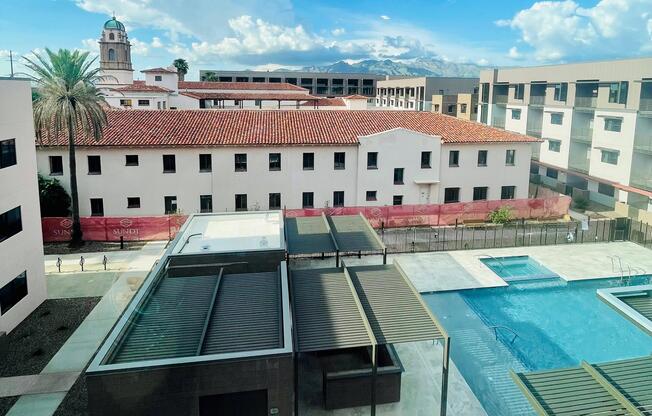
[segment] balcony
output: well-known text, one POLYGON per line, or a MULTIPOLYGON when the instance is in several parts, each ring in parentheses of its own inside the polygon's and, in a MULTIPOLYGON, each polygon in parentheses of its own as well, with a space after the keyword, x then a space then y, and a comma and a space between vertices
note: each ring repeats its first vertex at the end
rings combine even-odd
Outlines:
POLYGON ((540 153, 541 143, 533 143, 532 146, 532 153, 531 158, 537 160, 539 160, 540 156, 540 153))
POLYGON ((545 103, 545 95, 531 95, 530 98, 529 104, 532 105, 538 105, 543 106, 545 103))
POLYGON ((640 99, 639 110, 642 111, 651 111, 652 113, 652 98, 642 98, 640 99))
POLYGON ((571 143, 569 154, 569 160, 568 165, 569 169, 584 173, 588 173, 590 165, 590 146, 583 144, 575 143, 571 143))
POLYGON ((637 134, 635 138, 634 145, 634 149, 635 151, 652 155, 652 132, 648 131, 645 133, 637 134))
POLYGON ((508 95, 506 94, 495 94, 494 97, 494 104, 507 104, 508 99, 508 95))
POLYGON ((541 138, 542 131, 541 127, 527 127, 526 130, 526 135, 533 137, 540 138, 541 138))
POLYGON ((593 96, 576 96, 575 101, 575 107, 586 108, 595 108, 597 103, 597 97, 593 96))
POLYGON ((571 134, 571 140, 584 143, 591 144, 593 135, 593 129, 588 127, 584 128, 576 128, 572 129, 571 134))

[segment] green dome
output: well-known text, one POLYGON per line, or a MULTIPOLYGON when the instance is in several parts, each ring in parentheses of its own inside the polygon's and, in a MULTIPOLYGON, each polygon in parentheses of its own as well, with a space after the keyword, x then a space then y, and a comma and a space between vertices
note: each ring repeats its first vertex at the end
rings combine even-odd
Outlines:
POLYGON ((123 31, 125 31, 125 26, 120 21, 116 20, 115 15, 113 18, 105 22, 104 27, 104 29, 115 29, 123 31))

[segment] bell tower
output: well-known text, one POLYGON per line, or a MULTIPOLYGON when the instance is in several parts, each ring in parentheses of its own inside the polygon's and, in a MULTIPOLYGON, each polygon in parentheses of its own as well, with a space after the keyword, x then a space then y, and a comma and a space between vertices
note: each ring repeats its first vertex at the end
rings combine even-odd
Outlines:
POLYGON ((112 19, 105 22, 99 43, 100 47, 100 68, 103 76, 107 78, 103 83, 110 84, 133 84, 133 72, 131 59, 130 44, 124 24, 119 21, 113 15, 112 19))

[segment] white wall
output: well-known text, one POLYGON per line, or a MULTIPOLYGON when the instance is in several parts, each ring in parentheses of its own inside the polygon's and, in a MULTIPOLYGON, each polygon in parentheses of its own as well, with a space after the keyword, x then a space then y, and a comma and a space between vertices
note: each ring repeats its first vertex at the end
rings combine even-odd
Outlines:
POLYGON ((613 111, 596 111, 594 120, 592 148, 591 154, 590 175, 606 179, 628 185, 631 173, 631 163, 633 154, 634 134, 635 130, 637 113, 633 112, 613 111), (601 162, 601 148, 613 149, 619 151, 618 165, 614 165, 601 162), (604 130, 605 119, 610 117, 615 118, 622 118, 621 132, 613 132, 604 130))
POLYGON ((146 85, 156 86, 166 88, 170 90, 174 91, 178 90, 178 75, 175 73, 165 73, 145 72, 145 81, 146 85), (154 77, 159 76, 161 77, 161 81, 156 81, 154 77))
MULTIPOLYGON (((400 129, 360 138, 360 146, 239 147, 147 149, 143 148, 78 148, 78 178, 81 215, 90 215, 90 198, 103 198, 105 216, 164 215, 164 196, 177 196, 178 206, 183 213, 199 212, 199 195, 213 194, 213 211, 233 211, 235 207, 235 194, 248 194, 248 208, 268 209, 268 193, 281 193, 281 205, 290 208, 300 208, 302 204, 302 192, 314 192, 314 208, 333 206, 333 191, 345 191, 345 206, 364 205, 391 205, 393 195, 404 195, 403 204, 436 203, 443 202, 443 187, 458 186, 462 188, 461 201, 471 201, 473 186, 481 183, 490 186, 489 199, 499 199, 501 185, 517 185, 517 198, 526 198, 529 173, 530 145, 518 143, 511 145, 488 143, 484 145, 441 145, 438 138, 400 129), (102 175, 88 175, 87 155, 101 155, 102 175), (162 154, 176 154, 176 173, 163 173, 162 154), (212 153, 212 173, 199 173, 199 157, 201 153, 212 153), (234 172, 234 157, 235 153, 247 153, 248 172, 234 172), (367 171, 366 158, 367 151, 379 151, 379 170, 367 171), (282 171, 268 171, 269 152, 282 154, 282 171), (461 168, 448 168, 448 149, 460 149, 461 168), (313 152, 315 156, 315 170, 303 171, 302 164, 304 152, 313 152), (488 167, 478 169, 477 165, 477 149, 489 149, 488 167), (517 149, 516 166, 505 167, 505 151, 508 147, 517 149), (346 152, 346 169, 334 170, 334 152, 346 152), (432 151, 432 169, 421 169, 421 151, 432 151), (397 167, 404 167, 404 185, 393 185, 393 170, 397 167), (139 167, 125 167, 125 154, 139 154, 139 167), (141 209, 127 208, 127 197, 141 197, 141 209), (365 202, 366 190, 377 190, 377 203, 365 202), (414 181, 433 181, 433 184, 418 184, 414 181), (422 193, 430 189, 429 197, 422 193)), ((67 154, 64 148, 41 148, 37 153, 39 169, 46 176, 49 172, 48 155, 62 155, 64 162, 64 175, 60 178, 64 186, 68 188, 67 154)))
POLYGON ((509 104, 506 109, 505 126, 505 130, 506 130, 522 134, 526 134, 527 121, 528 111, 527 106, 523 105, 517 105, 509 104), (521 111, 520 119, 517 120, 512 118, 512 109, 520 109, 521 111))
POLYGON ((18 206, 21 206, 22 225, 23 231, 0 242, 0 288, 4 286, 24 271, 27 271, 28 295, 0 317, 0 331, 9 332, 32 312, 46 297, 46 287, 44 275, 44 260, 36 170, 36 160, 34 146, 35 137, 33 127, 31 99, 31 87, 29 81, 0 79, 0 140, 15 139, 17 164, 12 166, 0 169, 0 188, 3 192, 0 201, 0 213, 4 213, 18 206))
POLYGON ((542 138, 546 141, 541 144, 540 161, 562 168, 568 168, 568 164, 570 147, 570 139, 573 111, 571 108, 552 107, 544 107, 542 126, 542 138), (549 141, 546 139, 553 139, 561 142, 560 152, 549 151, 549 141), (556 113, 563 114, 561 125, 551 124, 551 115, 556 113))
POLYGON ((105 98, 107 102, 111 107, 122 108, 129 108, 120 105, 120 100, 130 99, 132 103, 131 109, 148 110, 154 110, 159 109, 158 103, 161 103, 161 109, 165 108, 169 108, 168 98, 168 94, 154 93, 144 93, 126 92, 122 93, 112 92, 109 91, 105 98), (139 100, 149 100, 149 105, 139 105, 139 100))

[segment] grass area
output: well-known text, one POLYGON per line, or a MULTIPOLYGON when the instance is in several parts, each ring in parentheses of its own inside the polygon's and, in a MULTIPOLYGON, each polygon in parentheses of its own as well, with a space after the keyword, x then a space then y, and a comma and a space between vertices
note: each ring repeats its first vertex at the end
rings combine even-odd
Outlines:
MULTIPOLYGON (((56 242, 44 243, 44 254, 48 255, 53 254, 68 254, 79 253, 102 252, 121 251, 119 242, 108 242, 86 241, 82 246, 76 247, 70 247, 68 242, 56 242)), ((148 242, 144 241, 130 241, 124 243, 124 248, 122 251, 129 250, 139 250, 148 242)))
POLYGON ((45 301, 16 328, 6 336, 0 351, 0 377, 5 377, 36 374, 40 373, 47 364, 99 301, 100 297, 90 298, 50 299, 45 301))

